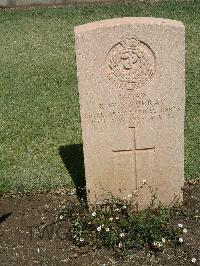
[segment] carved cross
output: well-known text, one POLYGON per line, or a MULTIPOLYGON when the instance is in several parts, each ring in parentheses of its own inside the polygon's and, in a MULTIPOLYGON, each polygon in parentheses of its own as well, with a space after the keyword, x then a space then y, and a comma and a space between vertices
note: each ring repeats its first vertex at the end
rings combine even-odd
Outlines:
POLYGON ((142 149, 137 148, 136 141, 135 127, 129 127, 129 129, 133 131, 132 138, 132 142, 131 144, 132 148, 128 149, 118 149, 113 150, 114 155, 115 159, 115 172, 117 171, 116 176, 117 174, 119 181, 120 179, 122 180, 126 179, 125 182, 134 182, 134 186, 136 190, 137 188, 137 180, 138 174, 137 159, 137 155, 138 153, 143 154, 151 152, 155 152, 155 146, 151 147, 142 148, 142 149))

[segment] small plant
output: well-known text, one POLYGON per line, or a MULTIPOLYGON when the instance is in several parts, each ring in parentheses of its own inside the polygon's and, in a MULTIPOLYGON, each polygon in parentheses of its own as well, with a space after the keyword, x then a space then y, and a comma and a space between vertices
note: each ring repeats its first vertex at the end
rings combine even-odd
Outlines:
POLYGON ((106 247, 114 250, 115 253, 121 256, 129 254, 133 250, 140 250, 146 248, 154 252, 161 251, 165 245, 177 245, 182 243, 179 236, 180 232, 180 227, 173 228, 170 224, 170 219, 173 212, 173 208, 167 208, 160 205, 155 209, 155 195, 153 195, 150 207, 139 212, 132 200, 113 198, 104 202, 103 204, 94 206, 90 209, 85 205, 74 205, 63 214, 63 217, 71 222, 71 238, 75 244, 80 247, 83 246, 88 245, 94 248, 106 247))

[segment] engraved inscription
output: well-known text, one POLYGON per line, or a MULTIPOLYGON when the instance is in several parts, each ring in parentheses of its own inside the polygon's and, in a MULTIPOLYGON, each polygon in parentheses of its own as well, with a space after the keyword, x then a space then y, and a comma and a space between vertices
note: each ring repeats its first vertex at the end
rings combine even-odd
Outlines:
POLYGON ((116 84, 120 84, 123 88, 124 85, 127 89, 135 89, 140 85, 148 82, 152 77, 155 72, 156 66, 155 57, 153 52, 149 46, 143 42, 138 40, 135 36, 126 36, 123 40, 112 47, 108 54, 106 65, 107 69, 107 74, 109 78, 114 80, 116 84))
POLYGON ((181 110, 179 106, 174 105, 170 105, 166 99, 164 98, 155 99, 148 96, 144 93, 139 93, 132 95, 131 93, 127 95, 120 95, 118 101, 114 102, 112 101, 105 103, 106 102, 99 103, 96 107, 96 112, 90 113, 85 112, 84 116, 87 120, 89 122, 93 124, 100 123, 110 123, 111 121, 119 123, 127 122, 133 124, 137 121, 158 120, 174 119, 181 110))

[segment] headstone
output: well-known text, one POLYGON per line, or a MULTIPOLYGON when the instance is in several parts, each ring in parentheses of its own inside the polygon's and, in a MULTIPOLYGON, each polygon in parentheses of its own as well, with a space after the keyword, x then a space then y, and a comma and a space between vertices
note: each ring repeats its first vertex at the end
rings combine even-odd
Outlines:
POLYGON ((179 21, 156 18, 118 18, 96 22, 75 27, 75 39, 78 82, 84 155, 87 192, 88 190, 88 199, 91 204, 97 203, 111 195, 119 197, 125 197, 137 191, 138 195, 137 199, 140 208, 146 207, 152 197, 149 187, 155 192, 158 200, 165 204, 171 203, 176 198, 182 201, 182 187, 184 183, 184 66, 185 49, 184 44, 184 25, 179 21))

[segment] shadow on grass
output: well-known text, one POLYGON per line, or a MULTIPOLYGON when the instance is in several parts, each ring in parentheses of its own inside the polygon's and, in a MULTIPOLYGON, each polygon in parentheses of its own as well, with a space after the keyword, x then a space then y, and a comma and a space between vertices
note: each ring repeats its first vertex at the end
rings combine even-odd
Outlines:
POLYGON ((75 144, 71 145, 59 146, 59 154, 65 166, 71 177, 76 188, 76 193, 79 199, 80 200, 84 200, 85 203, 87 199, 86 190, 86 184, 85 175, 84 162, 83 149, 83 145, 81 144, 75 144))
POLYGON ((12 213, 10 212, 10 213, 3 214, 1 215, 0 213, 0 223, 4 222, 12 213))

